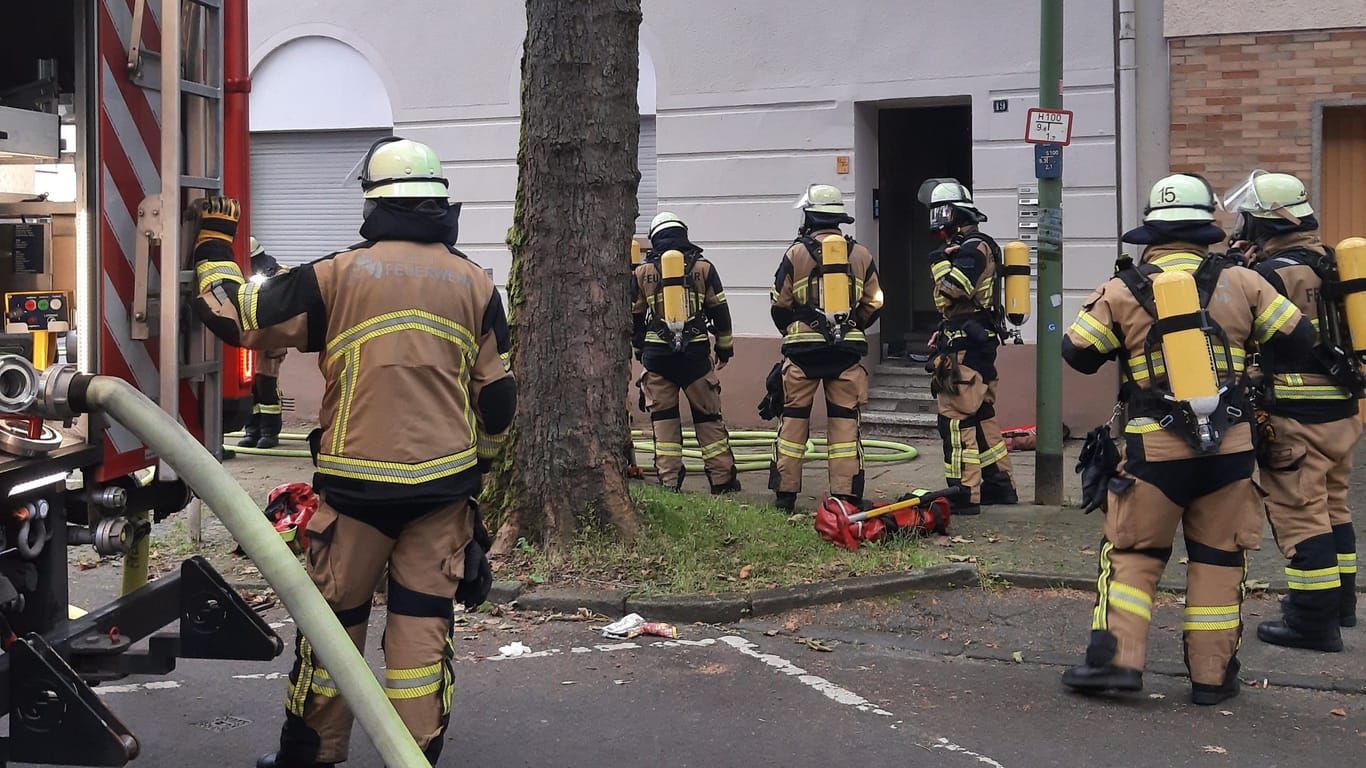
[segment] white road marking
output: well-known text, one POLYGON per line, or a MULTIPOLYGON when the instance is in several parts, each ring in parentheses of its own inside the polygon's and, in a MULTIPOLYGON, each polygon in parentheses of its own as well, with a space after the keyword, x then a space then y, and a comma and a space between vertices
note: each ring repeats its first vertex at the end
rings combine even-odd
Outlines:
MULTIPOLYGON (((802 683, 832 700, 861 711, 885 717, 894 717, 893 713, 878 707, 859 695, 821 677, 812 674, 776 654, 762 653, 755 643, 738 636, 723 636, 719 640, 744 655, 751 657, 788 676, 795 677, 802 683)), ((930 745, 932 749, 939 749, 969 757, 979 763, 997 768, 1005 768, 1002 764, 991 758, 953 743, 945 738, 939 737, 930 745)), ((899 720, 890 726, 894 729, 904 721, 899 720)))
POLYGON ((288 677, 287 673, 277 672, 271 672, 269 673, 264 673, 240 675, 234 675, 232 679, 251 680, 271 680, 284 679, 288 677))
POLYGON ((121 685, 101 685, 93 688, 94 692, 101 695, 133 693, 144 691, 151 691, 180 688, 181 684, 175 681, 150 681, 152 682, 121 685))

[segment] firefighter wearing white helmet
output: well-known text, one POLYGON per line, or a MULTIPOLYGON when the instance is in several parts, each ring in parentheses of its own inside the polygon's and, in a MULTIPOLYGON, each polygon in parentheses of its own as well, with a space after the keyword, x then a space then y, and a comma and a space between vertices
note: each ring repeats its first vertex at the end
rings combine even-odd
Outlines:
POLYGON ((779 432, 770 469, 769 488, 776 493, 776 506, 787 511, 793 510, 802 484, 802 469, 809 433, 811 412, 817 390, 824 387, 829 447, 829 494, 859 505, 864 492, 863 456, 859 433, 859 410, 867 402, 868 376, 860 361, 869 352, 865 331, 875 322, 882 306, 882 294, 873 257, 867 248, 841 232, 841 226, 855 221, 847 214, 839 188, 816 183, 808 188, 794 206, 803 212, 798 236, 782 257, 771 295, 771 317, 784 339, 782 347, 784 358, 776 376, 769 376, 782 392, 770 391, 770 403, 781 403, 779 432))
MULTIPOLYGON (((1141 689, 1154 592, 1171 554, 1178 525, 1183 528, 1188 559, 1183 645, 1195 705, 1214 705, 1238 694, 1242 588, 1248 550, 1259 548, 1263 501, 1252 479, 1255 463, 1252 409, 1246 398, 1244 371, 1254 345, 1280 353, 1313 346, 1313 327, 1306 317, 1257 273, 1208 252, 1225 235, 1212 219, 1217 202, 1208 184, 1196 175, 1176 174, 1158 181, 1152 188, 1142 226, 1123 234, 1123 241, 1144 247, 1138 261, 1121 257, 1114 277, 1093 292, 1061 342, 1065 362, 1084 374, 1096 374, 1107 361, 1117 360, 1122 375, 1116 419, 1123 414, 1123 460, 1097 473, 1085 473, 1084 502, 1106 508, 1096 604, 1084 663, 1064 673, 1063 684, 1083 692, 1141 689)), ((1113 448, 1108 426, 1092 431, 1083 454, 1113 448)))
MULTIPOLYGON (((473 609, 483 602, 493 581, 485 552, 491 543, 472 498, 479 490, 481 473, 496 460, 515 408, 516 390, 510 367, 509 331, 499 294, 489 276, 454 247, 459 206, 450 203, 438 156, 427 146, 395 137, 378 141, 364 159, 359 177, 365 200, 362 243, 258 283, 246 281, 231 258, 238 211, 236 200, 215 197, 204 203, 203 230, 194 252, 199 286, 198 310, 211 330, 230 343, 260 350, 289 346, 318 354, 325 385, 318 429, 310 437, 321 504, 308 524, 307 571, 359 648, 364 646, 374 588, 387 570, 387 614, 383 632, 384 682, 395 708, 433 765, 437 762, 450 716, 454 668, 450 640, 454 601, 473 609)), ((258 768, 316 768, 346 761, 353 718, 305 637, 297 638, 279 750, 260 759, 258 768)))
POLYGON ((988 218, 975 205, 970 190, 953 178, 935 178, 923 182, 918 198, 929 210, 929 223, 946 244, 930 256, 935 305, 943 316, 933 340, 933 354, 926 368, 933 374, 931 388, 938 401, 938 427, 943 447, 946 485, 963 489, 953 505, 955 515, 979 514, 981 504, 1017 504, 1011 461, 994 411, 999 381, 996 365, 997 349, 1005 332, 1001 279, 1003 273, 1000 246, 978 226, 988 218))
POLYGON ((1312 354, 1280 355, 1274 347, 1260 350, 1259 415, 1267 426, 1258 453, 1269 521, 1279 549, 1288 561, 1284 571, 1289 589, 1280 620, 1261 622, 1256 636, 1266 643, 1331 652, 1342 651, 1341 627, 1355 625, 1356 542, 1347 496, 1355 448, 1363 430, 1356 405, 1363 392, 1362 370, 1354 354, 1343 304, 1335 252, 1318 237, 1318 224, 1302 181, 1292 175, 1258 170, 1225 197, 1225 207, 1239 216, 1237 248, 1243 249, 1253 268, 1303 313, 1316 319, 1318 342, 1312 354))
MULTIPOLYGON (((256 361, 252 388, 253 410, 244 428, 244 437, 237 442, 238 447, 268 449, 277 447, 282 426, 281 393, 279 387, 279 376, 283 362, 288 352, 287 347, 260 351, 254 355, 256 361)), ((253 282, 259 284, 287 269, 278 263, 253 236, 249 241, 252 274, 249 279, 253 282)))
POLYGON ((731 316, 718 271, 690 239, 687 225, 672 212, 661 212, 653 219, 649 232, 651 247, 642 264, 636 268, 632 284, 633 350, 645 369, 639 385, 645 410, 650 414, 654 444, 655 467, 660 484, 679 491, 685 476, 680 400, 680 392, 688 401, 712 494, 734 493, 741 489, 721 409, 720 382, 716 372, 727 365, 733 354, 731 316), (670 310, 679 314, 676 318, 667 317, 670 310), (715 335, 714 353, 709 340, 715 335))

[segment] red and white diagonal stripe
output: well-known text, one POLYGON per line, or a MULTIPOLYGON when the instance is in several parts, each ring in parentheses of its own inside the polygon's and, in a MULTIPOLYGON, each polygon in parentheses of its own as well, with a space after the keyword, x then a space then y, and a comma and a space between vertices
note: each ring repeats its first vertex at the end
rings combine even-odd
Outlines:
MULTIPOLYGON (((102 318, 99 346, 99 373, 126 379, 155 400, 159 392, 159 354, 157 338, 141 341, 131 339, 130 317, 134 288, 134 260, 137 248, 137 211, 144 197, 160 193, 160 94, 132 83, 127 65, 133 19, 133 0, 100 0, 97 37, 99 51, 96 78, 99 95, 99 220, 98 247, 101 281, 98 285, 102 318)), ((136 437, 116 424, 106 431, 105 460, 98 479, 107 480, 151 465, 155 460, 136 437)), ((187 382, 180 383, 180 420, 193 434, 203 436, 198 397, 187 382)), ((148 0, 140 44, 147 50, 160 50, 158 0, 148 0)), ((147 282, 154 287, 159 282, 155 250, 147 282)))

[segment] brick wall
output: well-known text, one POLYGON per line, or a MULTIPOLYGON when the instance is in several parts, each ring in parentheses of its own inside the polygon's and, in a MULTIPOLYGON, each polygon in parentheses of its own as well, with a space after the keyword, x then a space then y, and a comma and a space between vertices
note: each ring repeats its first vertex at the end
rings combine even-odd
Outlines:
POLYGON ((1222 35, 1178 38, 1169 40, 1171 71, 1171 120, 1170 163, 1173 171, 1193 171, 1207 176, 1219 194, 1236 184, 1254 168, 1293 173, 1308 181, 1312 173, 1313 131, 1313 106, 1316 102, 1366 98, 1366 27, 1341 30, 1222 35))

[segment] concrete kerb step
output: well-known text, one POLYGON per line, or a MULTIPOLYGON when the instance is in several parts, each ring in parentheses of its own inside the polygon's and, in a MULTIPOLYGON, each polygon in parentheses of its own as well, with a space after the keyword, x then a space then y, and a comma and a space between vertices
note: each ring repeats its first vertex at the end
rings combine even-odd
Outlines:
POLYGON ((662 596, 632 594, 626 591, 598 591, 546 588, 523 591, 517 582, 498 582, 490 595, 490 602, 514 605, 517 609, 571 613, 583 608, 613 618, 635 612, 652 621, 730 623, 746 617, 771 615, 799 608, 910 592, 940 590, 979 585, 981 577, 976 567, 967 563, 956 563, 900 573, 852 578, 739 594, 662 596))

